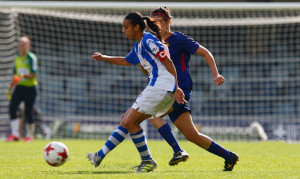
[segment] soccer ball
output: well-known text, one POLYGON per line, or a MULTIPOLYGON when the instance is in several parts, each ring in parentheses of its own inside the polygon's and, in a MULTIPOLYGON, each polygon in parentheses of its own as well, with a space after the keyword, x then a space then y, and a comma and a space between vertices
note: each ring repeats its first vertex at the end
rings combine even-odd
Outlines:
POLYGON ((47 163, 52 166, 57 167, 62 165, 67 161, 68 157, 68 148, 63 143, 59 142, 49 142, 51 143, 47 144, 43 152, 44 158, 47 163))

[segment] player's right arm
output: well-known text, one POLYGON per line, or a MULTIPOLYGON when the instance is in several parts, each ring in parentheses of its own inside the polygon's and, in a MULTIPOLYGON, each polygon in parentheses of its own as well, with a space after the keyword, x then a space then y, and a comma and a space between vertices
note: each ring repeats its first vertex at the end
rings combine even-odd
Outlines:
POLYGON ((202 46, 197 42, 190 37, 181 33, 179 33, 179 35, 181 38, 181 42, 183 50, 191 54, 197 53, 196 54, 201 56, 205 59, 211 70, 212 74, 214 78, 214 81, 216 85, 221 85, 225 80, 225 78, 221 75, 219 73, 213 56, 210 52, 209 50, 202 46))
POLYGON ((15 74, 16 69, 14 66, 14 74, 8 87, 6 93, 7 98, 10 102, 12 94, 12 89, 16 84, 17 86, 18 81, 19 83, 20 77, 16 75, 15 74))
POLYGON ((148 76, 148 74, 147 69, 146 71, 140 63, 138 64, 140 68, 144 75, 148 76))
POLYGON ((95 52, 91 57, 92 58, 96 61, 104 61, 117 65, 124 66, 128 66, 132 64, 126 61, 125 57, 118 57, 103 55, 99 52, 95 52))

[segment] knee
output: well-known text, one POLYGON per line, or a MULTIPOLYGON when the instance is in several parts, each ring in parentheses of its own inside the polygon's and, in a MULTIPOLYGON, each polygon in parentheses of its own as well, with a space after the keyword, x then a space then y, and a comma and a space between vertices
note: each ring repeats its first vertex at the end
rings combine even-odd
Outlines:
POLYGON ((13 119, 17 118, 17 110, 14 106, 10 105, 9 108, 9 114, 11 119, 13 119))
POLYGON ((16 112, 17 109, 13 103, 11 101, 8 108, 10 113, 15 110, 16 112))
POLYGON ((188 141, 193 142, 193 137, 188 135, 185 135, 185 137, 188 141))
POLYGON ((159 117, 158 118, 150 119, 149 120, 153 126, 157 129, 158 129, 167 123, 162 119, 159 117))
POLYGON ((122 115, 120 123, 121 126, 127 129, 127 126, 125 125, 127 125, 125 121, 127 121, 125 119, 125 115, 122 115))
POLYGON ((129 120, 125 120, 124 125, 125 127, 126 125, 126 129, 129 131, 131 131, 135 129, 136 127, 136 126, 133 122, 129 120))
POLYGON ((134 127, 134 123, 126 117, 128 116, 126 115, 122 115, 120 125, 125 128, 129 131, 134 127))
POLYGON ((195 143, 196 142, 198 137, 199 137, 199 133, 197 132, 191 132, 188 134, 184 134, 185 138, 189 141, 195 143))
POLYGON ((27 121, 27 122, 31 123, 35 122, 34 121, 33 111, 31 110, 29 111, 25 110, 25 117, 27 121))
POLYGON ((125 119, 125 115, 124 113, 121 117, 121 119, 120 123, 123 123, 125 119))

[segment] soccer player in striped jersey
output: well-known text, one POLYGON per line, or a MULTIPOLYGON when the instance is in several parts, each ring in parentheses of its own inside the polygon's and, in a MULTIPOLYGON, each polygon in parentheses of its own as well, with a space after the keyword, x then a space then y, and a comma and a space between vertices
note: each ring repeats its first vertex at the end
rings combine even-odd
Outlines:
POLYGON ((178 87, 177 82, 176 70, 172 62, 166 54, 162 43, 159 41, 160 37, 160 29, 155 20, 149 17, 143 17, 139 12, 133 12, 128 14, 127 14, 123 21, 123 29, 122 31, 128 39, 134 39, 137 41, 132 50, 126 57, 115 57, 103 55, 98 52, 94 53, 92 56, 95 60, 106 61, 118 65, 138 65, 148 73, 149 82, 147 86, 138 97, 130 109, 123 115, 119 126, 111 135, 101 150, 95 153, 89 153, 87 157, 95 167, 99 166, 101 162, 107 154, 123 141, 127 134, 129 133, 141 157, 142 161, 136 172, 147 172, 152 171, 157 167, 157 163, 152 158, 148 148, 144 132, 140 125, 142 121, 151 117, 163 116, 171 107, 175 99, 177 103, 185 103, 183 91, 178 87), (154 32, 159 39, 155 37, 150 33, 144 32, 147 26, 154 32))
MULTIPOLYGON (((216 64, 212 55, 208 50, 190 37, 180 32, 171 32, 170 27, 171 15, 169 10, 165 7, 160 7, 152 11, 151 16, 159 22, 162 30, 162 42, 168 45, 171 58, 175 66, 177 73, 179 87, 184 91, 186 100, 190 100, 193 84, 189 71, 189 61, 192 53, 204 57, 210 68, 216 85, 221 85, 225 80, 225 78, 219 74, 216 64)), ((238 160, 238 156, 234 153, 227 150, 215 142, 209 137, 201 133, 199 133, 193 123, 191 115, 190 109, 187 103, 180 104, 174 103, 171 110, 172 111, 169 115, 170 119, 174 124, 183 134, 187 139, 202 148, 225 159, 224 171, 231 171, 238 160)), ((161 119, 161 116, 150 120, 150 121, 159 131, 166 126, 166 122, 161 119)), ((176 164, 182 159, 175 157, 183 155, 174 149, 174 156, 168 164, 172 165, 176 164)))

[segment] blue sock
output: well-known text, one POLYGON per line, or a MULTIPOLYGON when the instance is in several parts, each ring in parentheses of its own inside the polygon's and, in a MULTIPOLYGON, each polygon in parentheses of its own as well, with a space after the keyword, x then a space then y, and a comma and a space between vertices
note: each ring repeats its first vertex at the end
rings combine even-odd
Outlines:
POLYGON ((108 139, 105 144, 100 151, 96 152, 98 153, 96 154, 102 158, 103 158, 112 150, 119 144, 123 141, 128 133, 127 129, 124 128, 120 126, 118 126, 118 127, 111 135, 108 139))
POLYGON ((225 159, 225 161, 229 160, 231 156, 231 152, 227 150, 218 144, 213 141, 212 142, 212 143, 208 149, 206 150, 208 151, 225 159))
POLYGON ((168 124, 167 122, 165 125, 161 126, 158 130, 158 131, 160 134, 167 142, 172 148, 174 152, 175 153, 179 151, 183 151, 179 145, 177 140, 174 135, 169 125, 168 124))
POLYGON ((132 134, 130 134, 131 137, 140 155, 142 160, 151 160, 152 158, 150 152, 148 148, 146 139, 145 134, 143 130, 142 128, 142 130, 136 133, 132 134))

